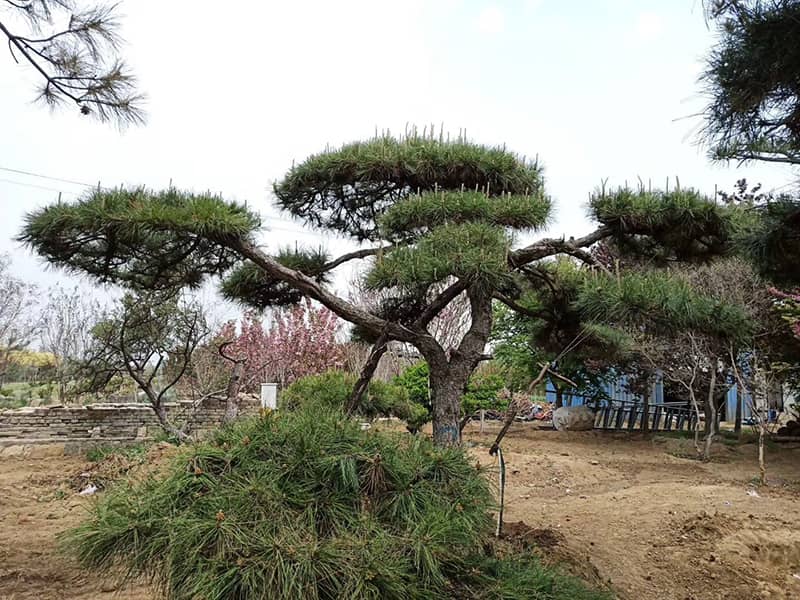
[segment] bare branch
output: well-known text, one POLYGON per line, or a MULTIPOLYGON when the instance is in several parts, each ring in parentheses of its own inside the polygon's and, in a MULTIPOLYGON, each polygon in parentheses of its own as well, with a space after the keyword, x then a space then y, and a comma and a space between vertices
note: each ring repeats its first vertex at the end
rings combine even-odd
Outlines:
POLYGON ((559 254, 566 254, 574 256, 594 266, 603 266, 595 259, 581 249, 589 246, 611 235, 611 229, 605 226, 601 226, 593 232, 580 238, 567 240, 562 239, 545 238, 523 248, 514 251, 509 254, 509 265, 513 268, 518 268, 533 261, 559 254))

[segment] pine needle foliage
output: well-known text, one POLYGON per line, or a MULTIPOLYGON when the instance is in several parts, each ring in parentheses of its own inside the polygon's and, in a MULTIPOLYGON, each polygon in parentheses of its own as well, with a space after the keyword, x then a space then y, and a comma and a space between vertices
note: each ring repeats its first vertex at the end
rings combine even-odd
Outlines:
POLYGON ((397 238, 404 239, 415 232, 425 232, 443 224, 456 224, 468 222, 483 222, 493 225, 520 230, 537 230, 547 223, 551 207, 549 199, 543 195, 535 196, 520 196, 504 194, 496 197, 488 196, 484 192, 461 191, 459 192, 433 192, 414 195, 400 201, 389 208, 379 221, 384 236, 389 239, 397 238))
POLYGON ((691 261, 704 260, 720 255, 727 250, 731 233, 725 209, 691 188, 668 191, 621 188, 610 192, 603 190, 594 194, 590 200, 590 213, 593 218, 612 229, 617 246, 623 252, 665 260, 691 261))
POLYGON ((279 204, 284 210, 314 226, 338 231, 362 241, 379 239, 378 217, 396 202, 412 194, 437 190, 449 191, 478 190, 490 195, 506 194, 540 196, 544 184, 539 166, 504 149, 477 145, 461 137, 453 139, 413 132, 405 137, 397 138, 387 134, 362 142, 351 143, 313 156, 291 169, 283 180, 275 185, 274 190, 279 204))
POLYGON ((528 598, 573 600, 605 598, 570 578, 543 568, 532 559, 518 557, 502 559, 485 550, 491 526, 492 493, 486 480, 460 449, 438 449, 424 437, 361 431, 359 425, 339 413, 303 409, 242 422, 221 431, 211 442, 199 444, 179 456, 164 477, 123 483, 101 496, 86 522, 62 538, 85 567, 147 578, 169 600, 340 599, 448 599, 528 598))
POLYGON ((218 274, 231 268, 237 261, 237 256, 221 244, 230 239, 249 238, 260 226, 259 218, 245 207, 211 195, 196 195, 171 189, 160 192, 152 192, 142 188, 127 190, 121 188, 110 191, 96 191, 72 204, 59 203, 28 213, 22 233, 17 238, 52 263, 77 273, 88 274, 102 280, 155 289, 176 288, 199 285, 205 276, 218 274))
POLYGON ((451 277, 463 279, 484 285, 488 288, 499 287, 510 278, 507 260, 510 242, 504 230, 498 227, 482 223, 465 223, 438 227, 434 229, 414 246, 399 247, 377 258, 374 266, 367 276, 366 285, 373 289, 389 288, 416 289, 423 285, 431 285, 451 277))
MULTIPOLYGON (((271 307, 296 305, 302 298, 302 294, 285 282, 269 275, 252 262, 247 261, 242 263, 226 276, 222 281, 221 290, 223 296, 230 300, 239 302, 247 306, 261 310, 271 307)), ((331 280, 330 273, 323 270, 330 257, 321 249, 302 249, 282 248, 274 258, 282 265, 293 269, 313 278, 320 283, 329 284, 331 280)))
POLYGON ((708 57, 706 70, 701 79, 711 100, 706 109, 706 126, 702 133, 703 138, 709 145, 712 157, 721 160, 763 160, 793 164, 800 163, 800 46, 796 43, 800 36, 800 2, 796 0, 727 0, 709 2, 708 15, 717 25, 720 40, 708 57))
POLYGON ((696 291, 687 280, 663 271, 641 273, 629 273, 617 278, 610 276, 598 276, 587 281, 580 291, 576 306, 586 318, 597 323, 627 325, 648 329, 653 332, 694 331, 712 336, 734 340, 746 337, 752 331, 752 324, 739 306, 706 296, 696 291))
POLYGON ((780 197, 760 206, 741 210, 743 214, 742 222, 737 235, 737 244, 742 253, 751 260, 764 276, 774 281, 786 284, 797 284, 800 280, 800 213, 800 201, 790 197, 780 197))

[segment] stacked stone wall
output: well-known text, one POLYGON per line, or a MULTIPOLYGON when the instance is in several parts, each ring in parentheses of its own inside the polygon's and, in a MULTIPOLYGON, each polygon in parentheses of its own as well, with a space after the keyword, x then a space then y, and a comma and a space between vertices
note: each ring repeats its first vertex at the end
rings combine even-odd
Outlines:
MULTIPOLYGON (((69 405, 28 407, 0 411, 0 448, 25 447, 32 445, 61 444, 67 452, 71 448, 83 448, 93 445, 130 443, 150 439, 159 434, 162 430, 151 407, 146 404, 133 404, 103 403, 88 405, 69 405)), ((178 424, 188 423, 188 431, 194 436, 201 436, 219 426, 223 419, 225 408, 224 401, 209 399, 198 405, 188 401, 165 403, 168 419, 178 424)), ((241 397, 240 412, 243 416, 257 414, 260 408, 260 401, 255 397, 241 397)), ((20 453, 19 448, 11 453, 20 453)))

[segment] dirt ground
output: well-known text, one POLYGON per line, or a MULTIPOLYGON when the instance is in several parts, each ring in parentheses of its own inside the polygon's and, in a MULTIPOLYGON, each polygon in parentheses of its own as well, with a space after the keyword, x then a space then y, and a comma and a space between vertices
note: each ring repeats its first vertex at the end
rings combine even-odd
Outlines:
MULTIPOLYGON (((717 445, 714 461, 706 464, 692 459, 691 443, 680 439, 629 437, 618 434, 539 431, 528 425, 515 425, 503 445, 508 468, 505 521, 507 534, 522 539, 547 560, 562 563, 594 584, 608 586, 623 600, 733 600, 800 598, 800 448, 786 446, 768 451, 769 487, 755 489, 753 483, 757 470, 754 445, 717 445)), ((102 599, 143 600, 155 597, 144 584, 118 589, 94 575, 85 573, 57 551, 56 534, 80 522, 91 499, 76 495, 76 482, 91 466, 82 457, 4 458, 0 463, 0 600, 102 599)), ((466 436, 477 461, 494 466, 486 451, 497 428, 490 424, 482 436, 471 423, 466 436)))

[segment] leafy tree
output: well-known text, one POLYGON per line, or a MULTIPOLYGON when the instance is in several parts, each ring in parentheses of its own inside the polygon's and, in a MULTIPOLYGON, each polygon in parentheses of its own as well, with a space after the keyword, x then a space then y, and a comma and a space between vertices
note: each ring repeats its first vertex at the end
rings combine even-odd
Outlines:
POLYGON ((598 261, 585 249, 607 237, 634 243, 647 252, 661 252, 664 256, 704 251, 724 231, 717 207, 690 190, 659 193, 621 191, 597 194, 593 207, 600 226, 580 239, 543 239, 515 248, 513 232, 535 231, 547 223, 551 203, 545 192, 540 167, 504 149, 481 146, 465 140, 412 134, 398 140, 387 135, 326 151, 294 166, 274 188, 280 207, 308 224, 345 235, 371 245, 331 260, 317 251, 268 254, 254 239, 260 220, 243 206, 210 196, 189 194, 172 189, 157 193, 142 190, 97 191, 73 204, 58 204, 31 213, 20 238, 51 262, 117 283, 161 289, 198 284, 208 275, 225 274, 224 293, 258 308, 296 301, 296 295, 308 296, 377 339, 394 340, 414 345, 430 365, 434 439, 440 446, 460 443, 460 399, 475 368, 483 360, 491 329, 495 299, 515 308, 514 298, 522 294, 521 272, 528 266, 562 253, 594 265, 598 261), (392 290, 391 300, 368 311, 333 293, 325 282, 332 270, 348 261, 375 257, 365 277, 369 288, 392 290), (470 304, 470 326, 456 347, 448 353, 427 329, 432 320, 463 292, 470 304), (437 286, 451 281, 441 292, 437 286))
MULTIPOLYGON (((709 0, 706 5, 708 17, 716 25, 719 40, 707 59, 707 68, 701 80, 706 86, 710 101, 705 113, 706 123, 701 135, 716 160, 763 161, 793 165, 800 164, 800 54, 796 42, 800 33, 800 2, 796 0, 709 0)), ((784 284, 800 283, 800 232, 800 203, 795 195, 783 194, 776 198, 758 192, 747 194, 740 184, 739 193, 725 198, 744 208, 742 215, 745 221, 740 244, 765 276, 784 284)))
POLYGON ((81 371, 89 390, 102 390, 120 376, 130 376, 145 395, 163 429, 170 435, 180 440, 188 439, 188 422, 181 425, 169 419, 164 402, 167 396, 188 370, 195 350, 208 334, 205 317, 200 307, 171 293, 127 293, 114 308, 92 330, 93 340, 88 359, 83 363, 81 371))
POLYGON ((26 348, 33 339, 38 328, 38 320, 34 313, 36 302, 36 287, 16 277, 10 271, 10 259, 6 256, 0 254, 0 381, 4 376, 11 363, 15 353, 26 348))
POLYGON ((52 108, 68 103, 75 103, 82 114, 92 116, 103 122, 114 121, 121 125, 142 123, 144 119, 142 107, 143 95, 137 91, 137 81, 119 54, 122 41, 119 32, 118 6, 114 4, 101 4, 85 6, 72 0, 3 0, 0 4, 0 31, 6 36, 12 60, 33 68, 43 81, 37 99, 52 108))
POLYGON ((707 60, 707 68, 702 78, 711 100, 706 110, 706 126, 702 136, 710 146, 713 158, 725 160, 754 160, 794 164, 800 163, 800 53, 796 41, 800 35, 800 3, 796 0, 707 0, 707 15, 716 26, 719 40, 707 60))

